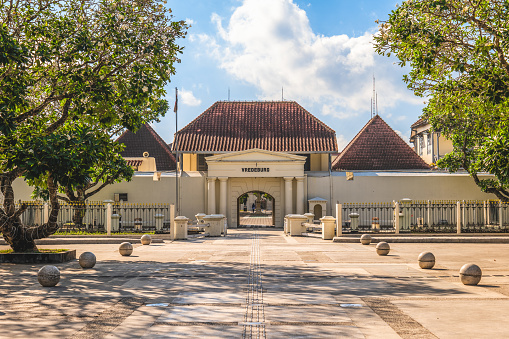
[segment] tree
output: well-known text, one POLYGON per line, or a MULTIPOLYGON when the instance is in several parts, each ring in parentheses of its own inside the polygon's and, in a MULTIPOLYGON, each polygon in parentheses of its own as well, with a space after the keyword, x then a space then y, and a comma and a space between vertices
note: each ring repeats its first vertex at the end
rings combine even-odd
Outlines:
MULTIPOLYGON (((62 178, 57 199, 72 203, 74 210, 73 224, 81 225, 86 209, 86 200, 108 185, 115 182, 130 181, 134 172, 120 154, 124 146, 113 141, 110 134, 79 123, 71 125, 67 124, 62 127, 59 134, 53 133, 51 143, 32 142, 20 145, 16 158, 29 162, 34 157, 51 168, 57 166, 61 174, 62 178), (54 158, 54 148, 59 150, 59 158, 54 158)), ((49 191, 47 185, 47 175, 41 177, 38 170, 34 173, 27 171, 24 175, 30 185, 35 187, 33 196, 49 200, 49 191)))
POLYGON ((186 35, 187 25, 182 21, 173 21, 169 10, 158 0, 37 0, 12 1, 0 2, 0 188, 5 200, 0 212, 0 231, 15 252, 36 250, 34 240, 48 236, 56 231, 59 209, 58 190, 79 190, 91 182, 107 180, 107 175, 119 170, 120 176, 129 174, 117 155, 119 147, 113 146, 108 136, 110 132, 124 128, 135 130, 144 123, 156 119, 167 111, 169 105, 161 98, 165 93, 164 86, 175 72, 174 65, 183 49, 175 42, 186 35), (16 209, 12 182, 19 177, 23 177, 48 193, 51 209, 48 222, 35 228, 21 224, 20 216, 27 206, 16 209), (100 162, 105 166, 95 172, 94 165, 100 162))
POLYGON ((421 117, 430 122, 433 129, 439 131, 453 142, 453 151, 438 161, 437 165, 454 172, 462 168, 468 172, 479 187, 485 192, 494 194, 503 201, 509 201, 509 163, 508 159, 509 133, 508 109, 509 105, 509 2, 498 0, 408 0, 391 12, 387 21, 380 22, 379 31, 375 38, 375 50, 380 54, 389 56, 393 53, 399 60, 399 66, 410 65, 410 71, 403 79, 415 94, 429 99, 421 117), (484 180, 478 176, 483 172, 491 173, 494 177, 484 180))

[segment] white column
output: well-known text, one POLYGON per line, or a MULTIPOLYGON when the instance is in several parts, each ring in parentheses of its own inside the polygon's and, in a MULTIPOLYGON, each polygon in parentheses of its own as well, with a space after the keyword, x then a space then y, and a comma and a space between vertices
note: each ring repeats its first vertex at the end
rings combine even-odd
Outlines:
POLYGON ((461 218, 461 202, 458 201, 457 204, 456 208, 457 216, 456 214, 457 222, 457 234, 461 234, 462 225, 461 218))
POLYGON ((216 177, 209 177, 207 178, 208 184, 208 209, 207 214, 216 214, 215 205, 216 207, 215 196, 215 183, 216 177))
POLYGON ((293 177, 284 177, 285 183, 285 215, 292 214, 292 207, 293 203, 292 198, 292 185, 293 177))
POLYGON ((297 185, 296 190, 297 188, 296 197, 296 213, 299 214, 304 214, 304 177, 296 177, 297 183, 297 185))
POLYGON ((225 216, 226 216, 227 208, 227 183, 228 177, 219 177, 220 185, 220 206, 219 213, 224 215, 225 216))
POLYGON ((174 226, 175 210, 175 204, 170 204, 170 232, 172 232, 174 226))
POLYGON ((399 202, 394 202, 394 212, 395 230, 395 234, 399 234, 400 232, 401 221, 400 214, 400 209, 399 202))
POLYGON ((336 206, 336 234, 337 236, 341 236, 342 234, 342 204, 337 203, 336 206))
POLYGON ((102 202, 106 204, 106 227, 107 235, 109 236, 111 235, 112 225, 111 219, 112 215, 112 205, 113 201, 111 200, 105 200, 102 202))

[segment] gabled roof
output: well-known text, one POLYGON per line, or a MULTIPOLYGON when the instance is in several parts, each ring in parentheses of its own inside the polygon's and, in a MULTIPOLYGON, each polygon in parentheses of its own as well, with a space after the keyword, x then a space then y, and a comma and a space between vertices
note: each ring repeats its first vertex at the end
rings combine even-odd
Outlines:
POLYGON ((375 115, 362 129, 335 160, 332 165, 334 170, 396 170, 419 169, 429 169, 430 167, 404 142, 380 116, 375 115))
POLYGON ((421 118, 419 118, 416 122, 411 125, 411 128, 413 128, 428 124, 428 121, 421 118))
POLYGON ((148 152, 150 157, 154 157, 156 162, 157 171, 164 171, 175 170, 176 166, 176 162, 170 148, 152 128, 149 124, 145 124, 135 133, 126 130, 116 141, 122 143, 127 147, 120 153, 124 157, 143 157, 143 152, 148 152))
POLYGON ((327 126, 298 104, 292 101, 242 102, 225 101, 215 103, 193 121, 179 131, 176 136, 179 152, 195 152, 210 153, 239 151, 256 148, 270 151, 299 153, 322 152, 326 153, 337 152, 337 143, 334 130, 327 126))

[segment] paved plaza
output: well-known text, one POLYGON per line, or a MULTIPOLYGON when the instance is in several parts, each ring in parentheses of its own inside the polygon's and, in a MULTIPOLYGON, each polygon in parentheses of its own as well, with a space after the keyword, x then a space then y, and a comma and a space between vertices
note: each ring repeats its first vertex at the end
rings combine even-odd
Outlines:
MULTIPOLYGON (((76 261, 55 265, 60 268, 62 279, 56 287, 44 288, 38 284, 36 274, 41 265, 0 264, 0 338, 313 338, 507 338, 505 323, 509 309, 509 244, 485 244, 393 243, 389 256, 377 256, 374 245, 364 246, 357 243, 335 243, 315 237, 286 237, 280 229, 230 229, 227 238, 194 238, 187 241, 168 241, 148 246, 135 244, 132 257, 123 257, 118 254, 118 244, 82 244, 59 246, 76 249, 78 257, 83 251, 93 251, 99 261, 93 269, 83 270, 76 261), (481 267, 484 275, 479 286, 463 286, 459 280, 459 268, 470 261, 481 267), (438 263, 433 270, 420 270, 416 259, 422 251, 432 251, 438 263)), ((56 248, 54 244, 39 247, 56 248)))

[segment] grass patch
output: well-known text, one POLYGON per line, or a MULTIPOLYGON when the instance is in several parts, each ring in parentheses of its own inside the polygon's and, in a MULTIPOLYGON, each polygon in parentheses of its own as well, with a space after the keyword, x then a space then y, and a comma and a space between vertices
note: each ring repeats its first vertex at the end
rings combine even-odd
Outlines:
MULTIPOLYGON (((67 249, 38 249, 38 251, 30 252, 25 252, 28 253, 60 253, 65 252, 70 250, 67 249)), ((0 254, 4 254, 13 253, 15 252, 11 249, 6 249, 8 250, 0 250, 0 254)))

